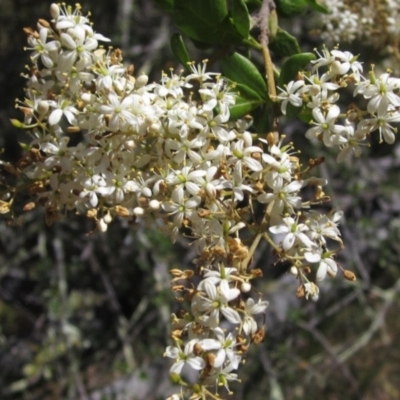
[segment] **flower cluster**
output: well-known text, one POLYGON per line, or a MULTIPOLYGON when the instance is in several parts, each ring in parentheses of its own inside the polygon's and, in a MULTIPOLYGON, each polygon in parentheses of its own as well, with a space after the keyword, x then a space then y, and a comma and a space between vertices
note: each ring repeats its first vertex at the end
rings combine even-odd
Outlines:
POLYGON ((400 38, 400 31, 398 22, 400 15, 400 3, 396 0, 324 0, 320 2, 329 10, 329 14, 318 14, 318 25, 322 27, 322 39, 328 43, 335 44, 339 42, 351 42, 355 40, 367 40, 368 44, 381 49, 385 48, 391 53, 398 53, 397 45, 400 38))
MULTIPOLYGON (((175 241, 179 235, 186 237, 198 252, 194 270, 172 270, 172 289, 183 308, 172 318, 174 346, 167 347, 165 355, 174 359, 170 377, 192 394, 191 399, 206 398, 209 388, 223 386, 229 391, 229 381, 237 379, 236 371, 252 343, 259 343, 264 337, 264 313, 268 305, 251 283, 263 274, 259 269, 250 269, 253 254, 262 239, 273 247, 279 260, 291 262, 291 272, 299 281, 298 296, 317 300, 319 295, 317 283, 341 269, 334 259, 342 244, 337 225, 341 217, 341 212, 320 213, 316 207, 330 200, 322 190, 325 181, 310 174, 319 161, 315 159, 303 167, 291 143, 286 145, 275 131, 265 137, 251 132, 251 118, 231 119, 230 108, 237 101, 234 85, 218 74, 206 72, 206 63, 190 66, 191 72, 187 77, 173 73, 162 75, 160 83, 148 83, 147 75, 133 76, 133 66, 123 66, 121 51, 102 48, 97 42, 109 40, 94 32, 88 18, 83 16, 79 6, 74 10, 53 4, 51 8, 52 21, 40 20, 36 30, 27 30, 32 64, 27 80, 26 97, 17 104, 24 114, 24 121, 13 121, 14 125, 28 130, 32 138, 23 157, 12 170, 21 182, 10 192, 9 207, 20 191, 28 191, 32 198, 24 210, 40 205, 45 208, 48 224, 71 211, 92 218, 103 233, 114 218, 130 218, 142 223, 156 223, 175 241), (196 372, 195 384, 189 384, 185 377, 189 369, 196 372)), ((326 145, 352 146, 359 128, 364 132, 379 128, 384 139, 390 141, 392 131, 384 126, 396 117, 397 96, 393 92, 398 82, 387 75, 370 81, 361 80, 361 65, 351 56, 337 51, 324 54, 313 69, 327 65, 331 71, 321 77, 316 73, 303 81, 292 82, 281 95, 283 112, 288 103, 297 106, 312 104, 315 126, 306 133, 308 137, 322 137, 326 145), (352 124, 346 124, 345 133, 334 124, 339 112, 333 92, 349 79, 359 82, 357 92, 370 99, 368 109, 372 116, 362 127, 352 130, 352 124), (388 88, 385 95, 379 94, 382 86, 388 88)), ((348 271, 344 271, 347 279, 355 279, 348 271)), ((358 109, 348 115, 360 114, 358 109)))
POLYGON ((292 81, 283 89, 278 97, 281 102, 281 110, 285 114, 288 104, 304 108, 304 114, 311 112, 310 121, 313 126, 307 131, 305 136, 310 139, 318 138, 328 147, 337 146, 340 150, 337 160, 342 161, 347 158, 353 153, 358 156, 362 153, 362 145, 366 145, 371 134, 375 132, 379 132, 380 142, 384 141, 389 144, 394 144, 397 129, 394 125, 400 121, 400 79, 391 76, 389 71, 376 76, 373 67, 368 74, 368 79, 362 75, 363 68, 357 57, 347 51, 343 52, 337 49, 330 51, 324 48, 318 59, 314 61, 311 73, 304 72, 302 78, 296 81, 292 81), (363 98, 366 106, 358 106, 353 102, 343 113, 337 103, 340 97, 339 90, 350 85, 354 86, 353 95, 355 102, 359 98, 363 98))

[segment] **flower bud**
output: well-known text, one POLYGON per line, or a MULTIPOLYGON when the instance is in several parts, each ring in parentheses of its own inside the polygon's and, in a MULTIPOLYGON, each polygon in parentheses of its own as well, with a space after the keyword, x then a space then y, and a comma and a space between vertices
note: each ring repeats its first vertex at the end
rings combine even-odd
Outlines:
POLYGON ((122 189, 118 187, 117 187, 114 192, 113 197, 113 201, 114 199, 115 204, 117 204, 121 203, 124 199, 124 193, 122 189))
POLYGON ((154 199, 149 202, 149 208, 155 211, 159 210, 160 208, 160 202, 157 200, 154 199))
POLYGON ((298 271, 297 267, 293 266, 292 266, 289 271, 290 273, 291 274, 295 276, 298 276, 298 271))
POLYGON ((160 131, 161 125, 161 124, 157 122, 158 123, 153 123, 148 129, 150 133, 156 133, 160 131))
POLYGON ((122 217, 126 217, 130 216, 129 210, 125 207, 118 205, 114 207, 117 214, 118 215, 122 217))
POLYGON ((242 293, 246 293, 250 292, 252 285, 248 282, 243 282, 240 287, 240 289, 242 293))
POLYGON ((331 71, 336 75, 342 75, 348 72, 348 68, 349 69, 346 64, 342 64, 340 61, 336 60, 332 62, 331 67, 331 71))
POLYGON ((278 144, 279 140, 279 133, 277 132, 269 132, 267 135, 267 141, 270 147, 271 146, 278 144))
POLYGON ((107 231, 108 227, 108 226, 102 217, 101 219, 97 221, 97 228, 100 232, 104 232, 103 233, 107 231))
POLYGON ((243 140, 246 147, 252 146, 252 139, 251 134, 247 131, 243 133, 243 140))
POLYGON ((36 207, 36 203, 34 202, 30 202, 24 205, 26 206, 23 207, 23 211, 30 211, 36 207))
POLYGON ((144 74, 143 74, 136 79, 135 86, 136 89, 139 89, 146 85, 148 81, 148 76, 144 74))
POLYGON ((129 140, 124 143, 124 144, 127 149, 129 149, 134 150, 132 149, 136 148, 136 144, 134 140, 129 140))
POLYGON ((316 96, 320 93, 321 89, 319 85, 312 85, 309 90, 310 95, 315 96, 316 96))
POLYGON ((111 223, 113 218, 112 217, 110 213, 107 213, 103 218, 103 219, 106 224, 110 224, 111 223))
POLYGON ((60 14, 60 10, 59 6, 55 3, 52 3, 50 7, 50 14, 53 19, 56 20, 59 18, 60 14))
POLYGON ((348 280, 351 281, 355 281, 357 280, 356 276, 353 272, 348 270, 344 270, 343 273, 344 273, 344 277, 348 280))
POLYGON ((134 215, 139 217, 144 215, 144 209, 141 207, 136 207, 133 209, 133 213, 134 215))
POLYGON ((205 190, 208 196, 212 199, 214 199, 216 196, 216 191, 215 186, 208 182, 206 185, 205 190))
POLYGON ((46 101, 43 100, 38 103, 37 110, 40 115, 43 115, 47 113, 49 109, 49 105, 47 101, 46 101))
POLYGON ((90 93, 84 93, 81 95, 81 99, 86 103, 93 103, 95 100, 96 99, 94 95, 90 93))

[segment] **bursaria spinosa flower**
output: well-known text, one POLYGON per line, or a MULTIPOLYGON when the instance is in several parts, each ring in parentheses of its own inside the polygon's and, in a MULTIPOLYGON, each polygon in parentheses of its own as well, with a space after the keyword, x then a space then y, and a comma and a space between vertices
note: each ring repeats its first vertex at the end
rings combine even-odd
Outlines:
MULTIPOLYGON (((182 385, 182 394, 170 395, 170 400, 189 398, 204 400, 204 393, 218 392, 220 386, 229 391, 230 382, 238 379, 237 370, 251 345, 262 342, 265 330, 265 312, 269 304, 257 290, 255 280, 263 276, 253 257, 261 241, 273 248, 277 261, 290 263, 300 286, 298 296, 317 301, 319 294, 318 281, 337 275, 336 253, 343 247, 338 226, 340 211, 324 214, 317 207, 329 201, 321 188, 327 182, 311 174, 321 161, 320 157, 304 163, 298 150, 278 132, 257 132, 250 114, 236 119, 231 111, 239 98, 235 85, 219 74, 206 71, 206 63, 190 66, 191 74, 161 73, 161 81, 149 83, 148 75, 133 76, 134 67, 124 65, 121 50, 102 48, 97 42, 109 40, 93 31, 89 16, 83 16, 79 5, 75 8, 53 4, 51 8, 52 23, 39 25, 38 32, 27 30, 31 61, 25 99, 16 103, 23 113, 23 122, 13 120, 14 125, 29 130, 31 141, 18 165, 18 171, 29 191, 32 203, 44 207, 47 223, 51 224, 58 218, 76 214, 90 218, 95 229, 105 233, 112 222, 123 219, 134 223, 132 228, 154 226, 172 240, 192 246, 194 268, 171 269, 171 288, 182 307, 172 318, 172 345, 167 347, 165 355, 173 360, 171 376, 182 385), (185 371, 194 370, 195 386, 185 381, 185 371)), ((399 117, 399 80, 388 75, 363 77, 361 64, 351 53, 324 49, 313 64, 312 70, 300 71, 299 80, 289 82, 277 96, 283 114, 292 106, 305 115, 312 115, 311 127, 303 133, 307 139, 320 139, 325 146, 338 149, 340 159, 357 154, 375 130, 388 144, 393 142, 399 117), (366 110, 353 106, 341 112, 337 103, 343 89, 354 84, 353 96, 367 99, 366 110)), ((0 213, 8 213, 20 190, 9 190, 8 197, 2 200, 0 213)))
POLYGON ((293 81, 289 82, 287 86, 283 89, 278 87, 281 92, 278 96, 278 99, 282 101, 281 106, 281 110, 283 114, 286 114, 287 107, 288 103, 292 104, 293 106, 298 107, 302 106, 303 102, 301 95, 301 89, 305 84, 303 80, 299 80, 297 81, 293 81))

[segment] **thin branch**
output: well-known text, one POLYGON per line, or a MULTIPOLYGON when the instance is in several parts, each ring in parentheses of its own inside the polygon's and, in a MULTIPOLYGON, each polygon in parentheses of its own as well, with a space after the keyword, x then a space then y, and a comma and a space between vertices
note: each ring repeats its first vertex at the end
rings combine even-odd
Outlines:
POLYGON ((259 37, 262 48, 262 52, 265 66, 267 79, 268 83, 268 93, 272 101, 275 102, 277 96, 274 76, 273 65, 268 47, 269 43, 269 28, 268 30, 270 14, 273 9, 274 11, 276 7, 273 0, 263 0, 263 1, 258 17, 258 25, 260 29, 260 35, 259 37))
POLYGON ((340 354, 338 356, 338 361, 343 362, 351 357, 357 352, 368 344, 371 340, 373 336, 383 325, 385 321, 385 317, 389 309, 395 300, 397 295, 400 293, 400 277, 396 282, 391 289, 385 291, 385 300, 381 308, 376 314, 375 318, 372 322, 368 330, 361 335, 357 340, 355 340, 353 345, 345 350, 340 354))
POLYGON ((299 322, 298 326, 312 334, 315 339, 323 346, 326 351, 331 357, 336 365, 339 367, 342 372, 344 377, 348 380, 354 392, 358 392, 358 385, 357 381, 351 372, 348 366, 338 356, 334 349, 329 342, 321 332, 309 324, 303 322, 299 322))

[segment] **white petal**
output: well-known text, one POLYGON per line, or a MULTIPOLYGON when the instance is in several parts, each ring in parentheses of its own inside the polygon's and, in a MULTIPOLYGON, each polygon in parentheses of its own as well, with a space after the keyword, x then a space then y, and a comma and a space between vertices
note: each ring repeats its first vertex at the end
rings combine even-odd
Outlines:
POLYGON ((59 123, 63 114, 63 111, 60 109, 57 109, 53 110, 48 119, 48 121, 51 126, 55 125, 59 123))

